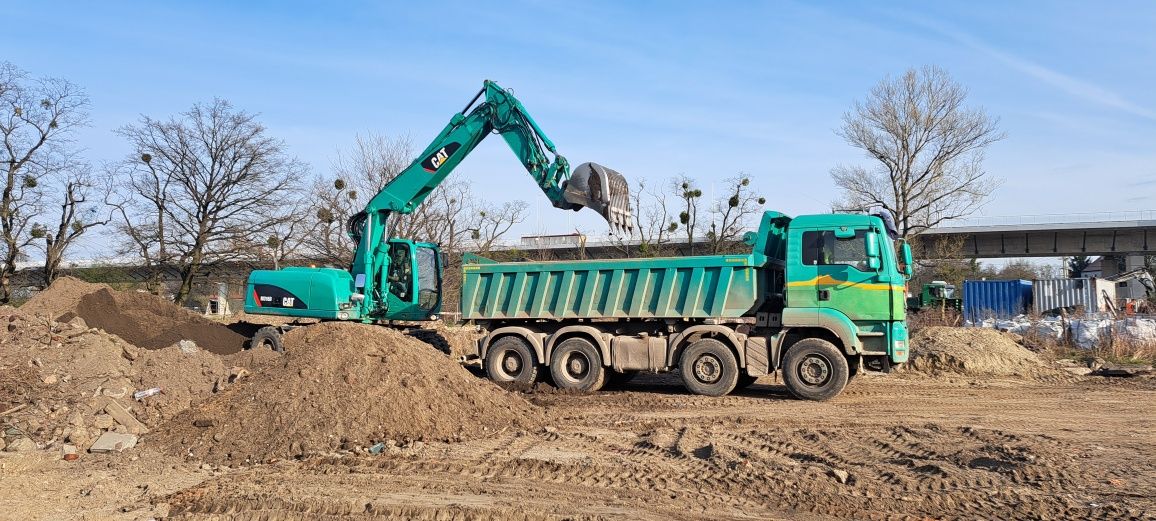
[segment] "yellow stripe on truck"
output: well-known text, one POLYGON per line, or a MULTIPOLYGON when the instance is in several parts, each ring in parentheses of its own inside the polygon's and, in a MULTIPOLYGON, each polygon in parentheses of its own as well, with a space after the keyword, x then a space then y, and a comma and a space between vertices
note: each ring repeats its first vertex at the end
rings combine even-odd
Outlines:
POLYGON ((829 275, 823 275, 812 279, 804 281, 795 281, 786 283, 788 287, 826 286, 837 286, 844 285, 853 287, 857 289, 879 291, 902 291, 902 286, 883 283, 859 283, 836 279, 829 275))

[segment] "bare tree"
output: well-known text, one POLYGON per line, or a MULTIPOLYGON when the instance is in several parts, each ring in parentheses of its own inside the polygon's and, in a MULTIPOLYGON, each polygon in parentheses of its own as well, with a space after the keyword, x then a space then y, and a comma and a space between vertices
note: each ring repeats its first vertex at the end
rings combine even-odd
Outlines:
POLYGON ((26 256, 26 249, 34 243, 32 220, 39 214, 44 193, 42 180, 57 173, 58 169, 69 164, 70 133, 87 123, 88 97, 74 84, 62 79, 31 79, 25 72, 8 62, 0 62, 0 137, 3 141, 3 149, 0 153, 0 166, 4 173, 0 189, 0 245, 3 249, 0 268, 0 303, 8 303, 12 294, 11 284, 17 261, 26 256))
POLYGON ((477 251, 484 253, 489 253, 498 240, 508 233, 513 226, 525 220, 528 204, 523 201, 513 201, 504 203, 500 206, 485 206, 477 211, 475 220, 468 226, 477 251))
POLYGON ((725 180, 726 186, 730 187, 724 198, 720 198, 713 203, 711 210, 711 220, 707 237, 713 254, 718 254, 741 240, 743 233, 749 229, 751 216, 758 214, 761 208, 765 203, 765 198, 754 194, 750 186, 750 178, 740 175, 725 180))
POLYGON ((194 275, 207 263, 237 259, 252 255, 254 241, 264 240, 270 230, 286 219, 293 195, 292 184, 304 175, 306 168, 301 162, 287 156, 283 142, 269 136, 253 114, 234 109, 226 100, 216 99, 210 104, 195 104, 190 110, 168 120, 157 120, 143 115, 138 123, 117 130, 135 149, 123 166, 129 170, 123 188, 137 203, 135 208, 123 203, 119 205, 129 234, 128 242, 140 249, 155 249, 148 255, 163 262, 170 262, 181 271, 181 283, 175 294, 176 302, 183 302, 191 292, 194 275))
POLYGON ((668 193, 662 190, 656 190, 649 186, 645 179, 638 179, 631 191, 634 221, 634 233, 629 236, 614 236, 612 239, 619 251, 626 256, 638 256, 651 257, 662 256, 667 252, 668 246, 679 225, 672 213, 668 200, 668 193), (638 241, 637 247, 632 243, 638 241))
POLYGON ((873 88, 865 101, 858 102, 843 116, 844 124, 836 133, 878 163, 873 167, 839 165, 831 171, 832 179, 843 191, 844 198, 838 205, 842 210, 855 210, 882 207, 894 213, 901 237, 914 236, 945 221, 969 215, 977 210, 999 184, 982 169, 983 149, 1005 136, 998 129, 998 120, 987 115, 985 111, 964 106, 967 92, 941 68, 930 66, 919 69, 910 69, 898 78, 886 78, 873 88))
POLYGON ((152 155, 146 152, 135 158, 110 166, 109 179, 117 179, 117 189, 110 193, 107 202, 117 217, 116 233, 121 239, 116 250, 116 254, 137 256, 148 271, 146 285, 150 292, 159 295, 164 293, 162 273, 174 261, 169 253, 166 229, 166 217, 169 211, 169 200, 174 190, 169 190, 175 178, 157 169, 157 164, 152 163, 152 155))
POLYGON ((291 205, 288 211, 284 212, 284 217, 278 220, 268 231, 268 235, 263 243, 255 244, 258 251, 258 257, 267 258, 272 262, 274 269, 280 269, 284 262, 299 258, 306 248, 306 244, 310 241, 320 224, 316 218, 308 213, 308 204, 304 201, 291 201, 291 205))
POLYGON ((698 229, 698 201, 702 195, 701 189, 697 188, 696 183, 693 179, 683 174, 671 180, 672 190, 683 202, 683 209, 679 214, 679 222, 686 237, 688 247, 692 255, 694 251, 694 236, 698 229))
POLYGON ((51 225, 35 224, 31 234, 36 238, 44 240, 45 256, 43 271, 45 285, 50 284, 57 278, 61 264, 67 251, 80 237, 93 228, 106 225, 112 220, 111 215, 106 213, 102 214, 100 206, 90 199, 97 186, 86 165, 81 165, 78 170, 66 172, 60 183, 60 210, 56 222, 51 225))

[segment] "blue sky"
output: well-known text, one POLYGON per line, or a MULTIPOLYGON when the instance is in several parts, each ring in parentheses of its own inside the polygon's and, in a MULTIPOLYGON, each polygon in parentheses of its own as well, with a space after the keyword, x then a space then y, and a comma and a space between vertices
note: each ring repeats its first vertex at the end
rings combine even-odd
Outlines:
MULTIPOLYGON (((328 176, 335 150, 364 132, 411 136, 420 150, 489 78, 514 91, 573 165, 592 160, 653 183, 683 173, 699 179, 709 194, 714 182, 744 171, 773 208, 792 214, 826 211, 838 195, 827 174, 835 164, 868 161, 834 134, 844 111, 884 76, 927 64, 941 65, 970 90, 970 101, 998 117, 1009 138, 990 147, 985 168, 1005 183, 980 214, 1008 215, 1154 209, 1156 203, 1156 3, 1150 2, 700 2, 35 2, 7 0, 3 8, 6 28, 0 32, 0 60, 10 61, 36 75, 64 77, 84 87, 92 98, 91 126, 77 136, 94 163, 118 159, 129 150, 113 130, 144 115, 166 117, 218 96, 254 113, 317 175, 328 176)), ((453 175, 472 179, 477 195, 494 201, 527 200, 535 212, 518 233, 604 232, 605 226, 595 214, 553 211, 499 139, 486 141, 453 175)))

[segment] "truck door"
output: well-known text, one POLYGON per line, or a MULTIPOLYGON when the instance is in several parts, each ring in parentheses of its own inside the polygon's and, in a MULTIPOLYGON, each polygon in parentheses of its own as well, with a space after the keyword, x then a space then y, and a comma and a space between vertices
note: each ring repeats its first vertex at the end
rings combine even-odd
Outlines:
POLYGON ((838 310, 854 321, 875 320, 889 320, 891 304, 891 281, 880 281, 880 270, 869 265, 866 248, 867 228, 848 230, 812 230, 803 233, 804 263, 814 266, 816 271, 815 298, 819 307, 838 310))

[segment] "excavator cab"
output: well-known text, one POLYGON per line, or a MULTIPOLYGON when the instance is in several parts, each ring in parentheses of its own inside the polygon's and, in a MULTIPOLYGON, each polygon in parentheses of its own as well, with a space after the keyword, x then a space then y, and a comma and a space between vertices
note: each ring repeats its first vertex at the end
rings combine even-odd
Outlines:
POLYGON ((385 280, 379 287, 384 288, 388 320, 421 321, 435 319, 441 308, 441 277, 442 263, 439 249, 437 244, 399 239, 390 239, 388 243, 388 265, 382 274, 385 280))

